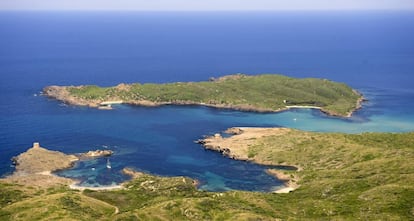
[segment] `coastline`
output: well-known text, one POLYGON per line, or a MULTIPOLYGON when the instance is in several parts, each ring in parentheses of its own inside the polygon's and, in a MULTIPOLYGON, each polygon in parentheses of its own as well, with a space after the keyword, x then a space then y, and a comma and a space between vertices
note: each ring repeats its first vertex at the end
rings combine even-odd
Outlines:
MULTIPOLYGON (((197 190, 194 186, 196 182, 188 177, 166 177, 154 176, 126 169, 131 175, 138 178, 124 184, 125 190, 116 191, 120 186, 109 186, 93 188, 87 187, 80 189, 81 191, 71 191, 71 187, 77 188, 75 184, 61 185, 54 183, 50 186, 42 185, 35 186, 27 182, 25 187, 15 182, 1 183, 4 198, 2 207, 10 214, 29 214, 37 209, 42 216, 56 210, 55 205, 60 205, 61 211, 67 211, 65 202, 74 202, 81 206, 74 209, 88 209, 80 211, 89 211, 90 206, 101 211, 106 210, 106 218, 121 211, 121 216, 131 209, 142 211, 147 208, 152 208, 151 213, 157 214, 165 209, 172 202, 189 202, 176 208, 177 212, 191 204, 195 206, 191 208, 207 208, 215 211, 224 211, 230 208, 244 207, 257 212, 257 206, 272 199, 278 204, 266 204, 261 208, 270 208, 269 213, 278 215, 281 210, 274 210, 280 206, 288 205, 283 210, 295 209, 288 214, 296 214, 304 209, 308 212, 315 212, 315 205, 322 206, 320 213, 325 208, 343 208, 343 201, 355 202, 355 198, 359 200, 354 214, 360 214, 360 208, 379 207, 379 218, 388 216, 381 210, 410 201, 414 188, 409 185, 413 180, 412 172, 405 170, 414 167, 410 157, 413 153, 413 132, 402 134, 367 133, 358 135, 347 134, 305 132, 291 129, 275 128, 231 128, 226 132, 236 134, 232 137, 245 136, 238 140, 242 143, 252 141, 253 136, 246 136, 249 131, 268 135, 259 137, 251 146, 257 155, 249 156, 257 162, 268 162, 263 160, 268 159, 275 164, 301 165, 296 171, 279 167, 266 171, 284 181, 284 186, 273 186, 272 192, 260 193, 245 191, 231 191, 223 193, 215 193, 197 190), (222 206, 216 210, 217 201, 222 206), (88 189, 97 191, 82 191, 88 189), (385 208, 383 202, 388 202, 385 208), (390 149, 392 144, 397 146, 390 149)), ((48 181, 52 178, 50 171, 43 170, 30 174, 48 181)), ((410 212, 410 207, 403 212, 410 212)), ((213 137, 224 139, 218 135, 213 137)), ((124 219, 125 215, 117 218, 124 219)), ((348 208, 344 212, 349 212, 348 208)))
MULTIPOLYGON (((85 189, 80 186, 75 186, 79 181, 69 178, 61 177, 52 173, 56 171, 72 168, 77 161, 109 156, 113 154, 113 152, 109 150, 101 150, 89 151, 85 153, 75 154, 65 154, 58 151, 54 151, 41 147, 39 143, 35 142, 31 148, 15 157, 11 158, 16 168, 13 174, 1 179, 7 182, 17 183, 23 185, 42 187, 47 187, 57 185, 66 185, 73 189, 85 189)), ((100 190, 109 189, 113 189, 116 187, 112 187, 97 188, 100 190)))
MULTIPOLYGON (((329 99, 323 94, 315 94, 306 99, 289 94, 288 89, 291 84, 284 85, 285 91, 275 91, 270 87, 264 87, 267 81, 276 81, 280 80, 280 76, 276 75, 262 75, 252 76, 239 74, 225 76, 209 82, 186 82, 170 83, 167 88, 165 84, 154 84, 143 94, 140 84, 120 84, 113 87, 103 88, 96 86, 48 86, 44 88, 42 94, 50 98, 58 100, 70 105, 83 106, 105 110, 112 110, 112 104, 121 104, 134 105, 148 107, 157 107, 165 105, 190 105, 203 106, 221 109, 228 109, 240 111, 264 113, 274 113, 288 110, 292 108, 305 108, 318 109, 327 115, 347 118, 360 108, 364 99, 361 93, 349 87, 345 87, 338 91, 332 89, 338 87, 337 83, 324 80, 320 81, 316 79, 312 88, 325 87, 331 88, 332 97, 337 97, 337 99, 329 99), (264 91, 269 91, 262 100, 252 99, 249 93, 228 91, 228 83, 233 83, 239 87, 243 87, 243 90, 261 94, 264 91), (248 81, 256 86, 244 88, 247 84, 241 84, 242 79, 248 81), (204 90, 203 95, 198 96, 193 86, 197 84, 197 90, 204 90), (192 95, 188 97, 181 95, 183 90, 192 95), (227 99, 218 99, 219 96, 232 97, 227 99), (227 90, 223 95, 219 93, 220 90, 227 90), (159 94, 159 91, 168 91, 164 94, 159 94), (321 106, 313 105, 311 104, 320 104, 321 106), (338 98, 342 101, 338 103, 338 98)), ((303 84, 301 79, 296 79, 283 76, 300 85, 303 84)), ((307 89, 303 89, 300 93, 312 93, 307 89)))
MULTIPOLYGON (((256 139, 275 135, 282 136, 292 131, 292 129, 286 128, 266 128, 244 127, 234 127, 226 130, 225 133, 232 134, 232 136, 223 138, 220 134, 216 134, 197 141, 197 143, 202 144, 205 149, 216 151, 227 157, 235 160, 250 161, 261 165, 272 166, 288 166, 296 169, 295 172, 303 170, 299 166, 282 164, 276 164, 268 160, 257 158, 250 153, 249 148, 254 145, 256 139)), ((280 180, 284 183, 285 187, 274 191, 274 193, 288 193, 299 188, 298 182, 300 179, 297 174, 291 173, 289 175, 285 174, 286 170, 274 169, 268 169, 266 172, 280 180)))
MULTIPOLYGON (((161 101, 156 102, 148 100, 140 99, 142 100, 121 100, 117 98, 106 100, 85 99, 73 96, 69 92, 67 86, 48 86, 43 89, 43 95, 70 105, 79 106, 86 106, 92 108, 96 108, 104 110, 109 110, 113 108, 106 106, 107 103, 122 104, 138 106, 149 107, 158 107, 166 105, 190 105, 210 107, 220 109, 227 109, 243 111, 265 113, 278 112, 282 111, 287 110, 287 108, 283 108, 276 110, 268 108, 260 108, 252 106, 246 105, 236 105, 216 104, 199 102, 187 101, 182 101, 160 102, 161 101), (118 100, 115 102, 111 101, 113 100, 118 100)), ((83 86, 78 86, 77 88, 83 86)))
MULTIPOLYGON (((125 184, 131 180, 127 180, 119 184, 115 185, 103 186, 95 187, 83 186, 79 186, 77 181, 76 183, 76 181, 69 185, 69 188, 82 191, 87 189, 90 190, 99 191, 110 190, 114 190, 125 189, 124 184, 125 184)), ((122 172, 123 173, 130 176, 133 179, 137 178, 143 175, 144 175, 144 173, 137 171, 134 170, 130 168, 127 167, 123 169, 122 172)))
POLYGON ((321 110, 323 108, 316 106, 312 106, 302 105, 304 106, 300 105, 289 105, 291 106, 286 106, 287 109, 296 109, 294 108, 303 109, 317 109, 321 110))
MULTIPOLYGON (((10 175, 0 180, 5 182, 18 184, 30 187, 46 188, 59 185, 66 186, 70 189, 83 191, 86 190, 101 191, 125 189, 125 185, 133 179, 141 177, 146 174, 127 167, 122 170, 123 173, 131 177, 131 178, 119 184, 106 186, 79 186, 79 180, 71 178, 62 177, 52 173, 59 170, 71 169, 76 161, 92 159, 99 157, 107 157, 114 153, 110 150, 98 150, 81 153, 75 155, 71 154, 65 154, 58 151, 54 151, 41 147, 39 143, 34 143, 32 147, 12 159, 15 165, 16 170, 10 175)), ((197 186, 198 181, 194 180, 192 185, 197 186)))
MULTIPOLYGON (((362 97, 357 100, 357 107, 344 115, 328 110, 324 109, 323 107, 303 105, 294 105, 282 107, 277 109, 263 108, 247 105, 236 105, 216 104, 212 104, 200 102, 184 101, 161 102, 157 102, 146 100, 123 101, 115 104, 122 104, 135 106, 150 107, 159 107, 167 105, 188 106, 192 105, 197 106, 201 106, 214 108, 248 112, 265 113, 277 113, 297 108, 310 109, 316 109, 329 116, 349 118, 351 117, 353 113, 362 107, 362 103, 366 100, 362 97)), ((87 100, 80 98, 75 97, 70 95, 70 97, 64 97, 56 96, 46 93, 43 94, 48 97, 62 102, 70 105, 79 106, 84 106, 92 108, 96 108, 102 110, 111 110, 114 108, 112 106, 108 106, 100 105, 101 103, 110 102, 110 101, 87 100)))
POLYGON ((265 171, 267 172, 266 173, 275 177, 283 182, 285 187, 277 190, 273 191, 273 193, 289 193, 296 190, 296 189, 300 187, 297 182, 299 179, 297 175, 291 174, 286 174, 284 173, 285 171, 274 169, 269 169, 265 171))
POLYGON ((125 188, 121 185, 117 185, 105 186, 96 187, 80 186, 76 184, 78 183, 73 183, 69 185, 70 190, 71 189, 83 191, 87 189, 88 190, 100 191, 107 190, 116 190, 123 189, 125 188))

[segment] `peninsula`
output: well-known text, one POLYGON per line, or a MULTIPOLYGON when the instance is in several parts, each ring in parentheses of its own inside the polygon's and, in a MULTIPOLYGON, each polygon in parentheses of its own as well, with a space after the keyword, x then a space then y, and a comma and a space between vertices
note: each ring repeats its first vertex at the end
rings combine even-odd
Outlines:
POLYGON ((414 132, 397 134, 393 133, 374 133, 352 134, 309 132, 286 128, 261 128, 235 127, 224 131, 233 136, 223 138, 219 133, 197 141, 207 149, 220 152, 225 156, 238 160, 244 160, 271 166, 289 165, 294 167, 298 170, 289 170, 269 169, 268 173, 274 175, 285 182, 286 188, 276 190, 277 194, 290 192, 282 203, 297 209, 294 213, 299 217, 300 209, 309 211, 303 216, 314 217, 310 219, 320 220, 320 216, 323 212, 325 218, 345 220, 358 218, 366 220, 379 220, 384 218, 397 219, 401 218, 399 211, 405 211, 407 217, 414 218, 414 187, 410 184, 414 183, 414 164, 411 159, 414 155, 414 132))
MULTIPOLYGON (((154 219, 161 220, 358 220, 412 220, 414 216, 414 188, 412 184, 414 180, 414 133, 377 133, 349 134, 308 132, 284 128, 251 128, 241 127, 228 130, 234 136, 222 137, 218 134, 204 140, 205 145, 217 150, 223 150, 226 156, 268 165, 294 165, 298 170, 276 170, 272 168, 269 172, 286 181, 287 188, 282 189, 286 194, 278 194, 242 191, 231 191, 219 193, 203 191, 198 191, 194 185, 195 181, 186 177, 163 177, 140 173, 127 169, 123 171, 134 178, 124 183, 122 189, 102 190, 94 190, 72 189, 62 183, 51 182, 47 185, 38 185, 36 189, 31 181, 23 183, 7 179, 0 179, 0 220, 133 220, 137 219, 148 220, 154 219)), ((24 156, 31 155, 45 163, 54 166, 25 167, 22 155, 16 160, 19 164, 15 169, 26 179, 31 176, 43 176, 44 180, 51 180, 55 177, 36 173, 70 166, 77 157, 36 147, 28 150, 24 156), (49 155, 58 160, 52 160, 49 155), (24 173, 31 174, 24 177, 24 173)))
POLYGON ((247 111, 268 112, 274 112, 303 107, 320 109, 321 111, 334 116, 349 117, 357 109, 361 107, 362 95, 355 90, 344 84, 322 79, 308 78, 300 79, 274 74, 267 74, 252 76, 241 74, 235 74, 200 82, 183 82, 160 84, 122 84, 112 87, 100 87, 92 85, 80 86, 48 86, 43 89, 43 94, 47 96, 69 104, 95 107, 103 109, 110 109, 112 104, 126 103, 127 104, 147 106, 156 106, 172 104, 179 105, 199 105, 247 111))
POLYGON ((17 156, 12 158, 13 163, 15 166, 15 170, 13 174, 5 178, 5 181, 26 185, 42 187, 49 186, 55 186, 56 184, 67 185, 76 183, 76 180, 74 180, 54 175, 52 172, 73 167, 75 162, 84 159, 110 156, 113 152, 109 150, 102 150, 90 151, 86 153, 74 154, 65 154, 61 152, 49 150, 40 146, 39 142, 35 142, 32 148, 30 148, 25 152, 17 156))
MULTIPOLYGON (((256 156, 259 151, 253 148, 257 144, 257 140, 263 139, 266 137, 279 136, 283 136, 290 132, 292 129, 284 128, 229 128, 224 132, 228 134, 233 134, 233 136, 227 137, 223 137, 219 134, 215 134, 214 136, 209 136, 197 141, 207 149, 219 152, 225 156, 237 160, 252 161, 258 164, 278 166, 289 166, 298 170, 301 168, 297 166, 287 165, 285 162, 281 163, 277 163, 268 156, 265 158, 256 156)), ((286 170, 268 169, 268 173, 276 177, 280 180, 285 181, 286 188, 279 189, 274 191, 276 193, 288 193, 299 187, 297 183, 298 179, 293 170, 286 170), (284 174, 289 172, 289 175, 284 174)))

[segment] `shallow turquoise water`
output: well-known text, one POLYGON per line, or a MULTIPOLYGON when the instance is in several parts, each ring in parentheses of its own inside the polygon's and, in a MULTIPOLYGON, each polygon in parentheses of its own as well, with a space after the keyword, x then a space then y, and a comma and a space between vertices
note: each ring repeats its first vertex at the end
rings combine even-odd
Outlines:
POLYGON ((67 153, 77 153, 95 149, 110 149, 116 152, 110 158, 112 169, 106 169, 106 158, 81 162, 73 169, 58 173, 83 180, 82 185, 94 186, 115 184, 126 179, 119 171, 126 166, 151 173, 167 176, 185 175, 200 180, 200 189, 219 191, 234 189, 261 191, 268 191, 281 187, 281 182, 265 173, 266 167, 228 159, 215 152, 205 150, 193 141, 203 136, 221 132, 230 127, 289 127, 311 131, 357 133, 374 131, 381 132, 405 132, 414 130, 414 43, 414 16, 409 13, 366 12, 342 13, 151 13, 106 13, 0 12, 0 138, 0 174, 5 175, 13 172, 10 158, 28 149, 37 140, 45 147, 67 153), (95 84, 105 86, 128 82, 154 82, 197 81, 239 72, 252 74, 265 73, 281 73, 294 77, 318 77, 346 83, 361 91, 369 100, 351 119, 331 118, 315 110, 302 109, 270 114, 250 113, 202 107, 167 106, 158 108, 149 108, 120 105, 111 111, 67 106, 39 95, 39 91, 46 85, 68 85, 95 84))

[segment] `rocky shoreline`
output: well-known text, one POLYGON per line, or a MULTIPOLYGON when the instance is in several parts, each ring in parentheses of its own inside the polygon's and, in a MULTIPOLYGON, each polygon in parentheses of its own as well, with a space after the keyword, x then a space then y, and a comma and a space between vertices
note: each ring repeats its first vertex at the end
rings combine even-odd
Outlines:
MULTIPOLYGON (((243 111, 264 113, 269 112, 277 112, 286 110, 289 108, 285 108, 278 110, 269 109, 263 108, 258 108, 253 106, 245 105, 230 105, 210 103, 204 103, 189 101, 182 101, 178 100, 169 102, 156 102, 148 100, 127 100, 129 101, 122 100, 123 105, 124 104, 148 107, 157 107, 167 105, 196 105, 216 108, 221 109, 229 109, 243 111)), ((69 93, 68 89, 74 86, 48 86, 43 89, 42 94, 50 98, 55 99, 62 102, 66 104, 78 106, 85 106, 93 108, 106 109, 111 109, 101 105, 101 103, 107 102, 102 100, 90 99, 85 99, 73 96, 69 93)), ((115 96, 114 98, 109 98, 109 100, 121 100, 115 96)), ((83 87, 81 86, 76 86, 75 88, 83 87)))
MULTIPOLYGON (((102 186, 95 187, 83 186, 78 185, 79 181, 77 180, 58 176, 52 173, 61 170, 69 169, 74 166, 76 161, 93 159, 99 157, 107 157, 113 154, 113 151, 109 150, 101 150, 89 151, 85 153, 75 154, 65 154, 58 151, 54 151, 41 147, 39 143, 34 143, 33 147, 29 148, 26 152, 22 153, 17 156, 12 158, 12 161, 16 168, 13 174, 4 178, 0 179, 1 180, 7 183, 15 183, 25 186, 42 188, 46 188, 58 185, 70 187, 68 188, 82 191, 86 189, 97 191, 124 189, 124 184, 130 181, 128 180, 118 185, 102 186)), ((146 175, 145 173, 137 171, 131 168, 124 168, 121 172, 129 176, 133 179, 146 175)), ((194 179, 192 185, 196 186, 200 183, 194 179)))
POLYGON ((368 101, 361 93, 355 90, 352 91, 359 96, 358 100, 356 102, 356 106, 352 111, 348 112, 345 116, 326 110, 322 108, 320 108, 320 111, 330 116, 341 117, 349 118, 357 111, 362 108, 363 103, 367 101, 368 101))
MULTIPOLYGON (((69 105, 84 106, 106 110, 112 109, 112 106, 103 105, 101 104, 114 100, 118 100, 124 104, 148 107, 157 107, 167 105, 190 105, 203 106, 221 109, 228 109, 240 111, 264 113, 273 113, 285 111, 292 108, 288 106, 276 109, 266 108, 262 108, 251 105, 240 105, 222 104, 214 102, 206 103, 191 101, 174 100, 169 102, 152 101, 143 99, 133 100, 123 100, 118 97, 109 97, 105 100, 95 99, 86 99, 74 96, 69 92, 70 88, 81 88, 85 86, 48 86, 43 89, 42 94, 50 98, 58 100, 69 105)), ((366 101, 362 94, 355 90, 352 91, 361 97, 356 102, 356 108, 345 114, 340 114, 317 106, 313 107, 328 115, 332 116, 350 118, 354 112, 362 107, 362 103, 366 101)), ((125 87, 128 88, 128 85, 121 86, 117 86, 118 90, 126 90, 125 87)), ((308 107, 306 106, 294 106, 297 107, 308 107)))
MULTIPOLYGON (((282 135, 289 133, 292 129, 284 128, 259 128, 237 127, 226 129, 225 133, 233 135, 229 137, 222 137, 219 133, 212 136, 208 136, 195 142, 202 144, 205 149, 219 152, 225 156, 236 160, 251 161, 258 164, 270 166, 290 166, 297 169, 296 171, 302 170, 297 166, 274 164, 273 162, 255 158, 249 152, 249 147, 255 144, 256 139, 265 137, 267 136, 282 135)), ((294 173, 289 173, 285 170, 274 169, 270 169, 266 172, 284 182, 285 188, 280 189, 273 191, 276 193, 288 193, 295 190, 300 186, 296 183, 299 181, 299 177, 294 173)))
POLYGON ((274 191, 274 193, 289 193, 295 190, 301 186, 297 183, 299 179, 299 178, 296 174, 292 173, 286 173, 286 171, 274 169, 269 169, 265 171, 270 175, 275 176, 275 177, 283 182, 285 187, 274 191))
POLYGON ((96 150, 92 151, 89 151, 85 153, 76 154, 79 159, 85 159, 101 157, 108 157, 112 155, 113 153, 113 151, 111 150, 96 150))
POLYGON ((78 182, 75 180, 57 176, 53 174, 53 172, 66 169, 72 168, 77 161, 91 158, 111 156, 114 153, 110 150, 102 150, 90 151, 86 153, 76 154, 65 154, 58 151, 54 151, 41 147, 39 143, 35 142, 31 148, 17 156, 12 158, 12 161, 15 166, 15 170, 13 174, 3 179, 7 182, 17 183, 22 185, 26 185, 42 187, 57 185, 69 185, 78 182))
POLYGON ((287 133, 292 129, 284 128, 262 128, 240 127, 235 127, 227 129, 224 133, 234 135, 229 137, 222 137, 218 132, 212 136, 208 136, 195 142, 202 144, 205 149, 216 151, 221 153, 225 156, 237 160, 252 161, 259 164, 268 165, 279 166, 274 164, 271 162, 257 161, 257 160, 248 156, 248 149, 250 145, 254 144, 255 139, 276 134, 283 134, 287 133))

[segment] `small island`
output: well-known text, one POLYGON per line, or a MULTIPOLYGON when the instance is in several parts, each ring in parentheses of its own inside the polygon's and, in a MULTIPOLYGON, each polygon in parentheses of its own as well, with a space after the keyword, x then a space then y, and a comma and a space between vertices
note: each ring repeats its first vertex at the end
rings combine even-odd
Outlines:
POLYGON ((363 96, 355 90, 344 84, 323 79, 309 78, 298 79, 276 74, 267 74, 251 76, 243 74, 235 74, 200 82, 183 82, 160 84, 120 84, 114 87, 100 87, 92 85, 82 86, 48 86, 43 89, 43 95, 74 105, 88 106, 103 109, 111 109, 112 105, 121 103, 144 106, 177 105, 199 105, 245 111, 268 112, 276 112, 294 108, 314 108, 333 116, 350 117, 354 111, 361 107, 363 96))

